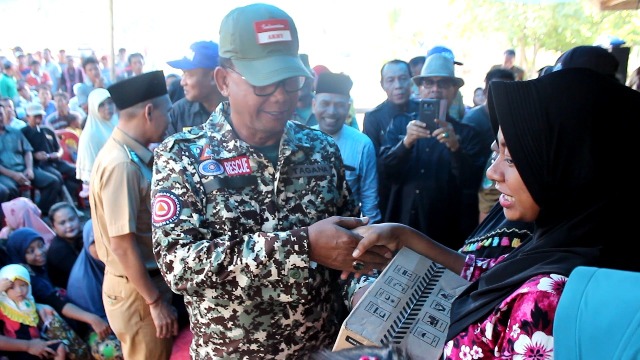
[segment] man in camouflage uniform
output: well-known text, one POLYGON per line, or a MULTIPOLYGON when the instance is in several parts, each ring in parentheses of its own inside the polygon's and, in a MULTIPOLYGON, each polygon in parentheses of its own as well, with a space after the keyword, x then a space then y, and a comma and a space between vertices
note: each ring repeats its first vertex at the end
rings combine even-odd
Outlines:
MULTIPOLYGON (((220 66, 214 71, 217 87, 230 100, 221 104, 204 125, 169 137, 156 149, 152 185, 153 237, 154 251, 162 272, 173 291, 184 295, 194 337, 191 347, 192 359, 303 359, 320 349, 332 346, 343 318, 338 310, 341 304, 337 270, 354 270, 352 252, 359 238, 347 229, 362 225, 361 219, 340 217, 356 215, 359 211, 351 198, 339 149, 326 134, 290 121, 305 77, 311 76, 298 57, 298 38, 294 22, 285 12, 271 5, 254 4, 234 9, 223 19, 220 30, 220 66)), ((389 260, 384 254, 368 253, 363 271, 379 268, 389 260)))

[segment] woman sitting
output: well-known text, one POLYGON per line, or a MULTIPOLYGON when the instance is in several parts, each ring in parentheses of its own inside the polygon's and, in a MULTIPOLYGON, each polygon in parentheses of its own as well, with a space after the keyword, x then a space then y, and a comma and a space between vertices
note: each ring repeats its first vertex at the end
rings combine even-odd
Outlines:
MULTIPOLYGON (((90 219, 84 224, 83 235, 84 245, 76 261, 71 270, 68 282, 67 293, 68 299, 82 309, 96 315, 100 316, 104 321, 108 322, 102 299, 102 287, 105 265, 98 257, 95 247, 95 238, 93 232, 92 220, 90 219)), ((122 360, 123 358, 120 342, 114 334, 109 334, 107 338, 100 341, 101 346, 94 345, 98 339, 94 336, 88 341, 95 358, 102 360, 122 360)))
POLYGON ((638 158, 638 149, 634 142, 637 124, 629 119, 640 103, 640 95, 612 78, 588 69, 562 69, 534 80, 513 82, 493 81, 489 88, 488 105, 493 128, 497 133, 497 141, 492 146, 499 156, 486 172, 501 193, 499 202, 507 219, 514 221, 534 221, 535 229, 532 236, 511 252, 493 259, 481 259, 449 249, 407 226, 396 224, 371 225, 355 230, 364 236, 353 255, 357 257, 372 245, 384 245, 393 250, 407 246, 473 282, 452 304, 450 324, 444 355, 445 359, 471 358, 494 359, 523 357, 553 358, 553 326, 558 303, 568 276, 578 265, 640 271, 640 264, 635 253, 618 242, 627 236, 628 229, 620 224, 631 224, 638 220, 633 211, 623 211, 628 205, 638 202, 640 193, 634 177, 626 175, 612 177, 612 173, 624 172, 638 158), (610 221, 611 213, 615 213, 615 222, 610 221))
POLYGON ((71 270, 82 248, 83 243, 80 220, 73 206, 66 202, 60 202, 53 205, 49 212, 49 218, 52 223, 53 229, 56 235, 52 241, 47 252, 47 271, 54 286, 62 288, 66 288, 71 270))
MULTIPOLYGON (((100 339, 104 339, 112 332, 109 324, 98 315, 84 310, 69 301, 65 290, 54 286, 51 282, 46 267, 47 256, 46 255, 47 249, 41 236, 33 230, 28 228, 21 228, 11 234, 7 243, 7 249, 10 259, 13 263, 22 264, 30 270, 34 298, 38 302, 52 306, 58 313, 63 315, 65 319, 85 341, 91 335, 91 331, 96 332, 100 339)), ((70 349, 71 352, 89 352, 85 345, 85 348, 70 349)))

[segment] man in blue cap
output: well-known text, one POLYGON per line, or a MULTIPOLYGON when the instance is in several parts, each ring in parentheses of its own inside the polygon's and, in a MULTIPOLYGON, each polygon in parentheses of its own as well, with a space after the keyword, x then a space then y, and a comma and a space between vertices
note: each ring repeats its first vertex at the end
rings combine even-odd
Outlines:
POLYGON ((199 41, 192 44, 190 48, 192 52, 190 56, 186 56, 181 59, 167 62, 169 66, 184 71, 180 83, 184 90, 185 97, 174 104, 170 114, 171 118, 166 136, 174 134, 205 123, 211 114, 225 98, 217 88, 214 77, 214 71, 218 64, 218 44, 211 41, 199 41))

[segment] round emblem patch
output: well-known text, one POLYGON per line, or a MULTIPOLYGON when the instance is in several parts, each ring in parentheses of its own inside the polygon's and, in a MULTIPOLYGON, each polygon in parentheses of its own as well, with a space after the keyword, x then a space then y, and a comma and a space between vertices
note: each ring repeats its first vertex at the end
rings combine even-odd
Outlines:
POLYGON ((167 190, 160 190, 155 196, 153 200, 152 207, 153 214, 152 215, 152 221, 154 226, 164 226, 177 220, 181 212, 182 206, 180 198, 172 192, 167 190))
POLYGON ((198 169, 201 174, 204 175, 218 175, 224 173, 224 169, 222 165, 216 161, 214 160, 206 160, 201 163, 200 164, 198 169))

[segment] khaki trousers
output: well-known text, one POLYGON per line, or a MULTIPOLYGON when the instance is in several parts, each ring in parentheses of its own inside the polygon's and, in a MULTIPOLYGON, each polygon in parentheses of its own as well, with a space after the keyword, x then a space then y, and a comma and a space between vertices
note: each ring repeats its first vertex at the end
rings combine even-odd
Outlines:
MULTIPOLYGON (((174 338, 162 339, 156 337, 156 329, 148 306, 143 298, 125 276, 121 276, 105 271, 102 296, 106 313, 110 326, 121 343, 125 360, 169 360, 171 353, 174 338)), ((161 275, 151 278, 166 300, 170 301, 172 294, 161 275)))

